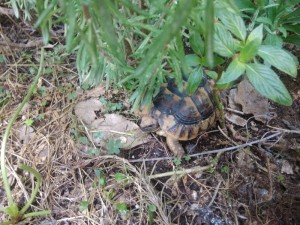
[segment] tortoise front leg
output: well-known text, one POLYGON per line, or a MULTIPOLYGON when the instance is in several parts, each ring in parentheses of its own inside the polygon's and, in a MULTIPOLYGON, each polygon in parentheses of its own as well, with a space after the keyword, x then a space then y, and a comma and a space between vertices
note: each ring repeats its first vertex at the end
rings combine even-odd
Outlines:
POLYGON ((182 146, 177 139, 172 138, 174 137, 167 136, 166 139, 167 146, 168 146, 171 151, 172 151, 175 156, 181 157, 185 154, 184 150, 182 146))

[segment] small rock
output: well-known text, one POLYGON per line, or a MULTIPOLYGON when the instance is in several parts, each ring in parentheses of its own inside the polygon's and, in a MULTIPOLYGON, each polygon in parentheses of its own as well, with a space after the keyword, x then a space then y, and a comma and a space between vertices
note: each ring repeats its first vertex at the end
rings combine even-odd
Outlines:
POLYGON ((290 164, 287 160, 283 160, 282 162, 281 173, 290 174, 288 175, 294 174, 292 166, 290 164))

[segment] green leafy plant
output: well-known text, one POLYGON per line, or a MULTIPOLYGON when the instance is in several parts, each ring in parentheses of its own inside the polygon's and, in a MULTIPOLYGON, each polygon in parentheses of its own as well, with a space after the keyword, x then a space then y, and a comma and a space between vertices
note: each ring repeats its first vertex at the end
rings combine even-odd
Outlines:
POLYGON ((90 148, 92 149, 88 149, 87 152, 90 156, 98 156, 100 153, 100 149, 96 148, 90 148))
POLYGON ((156 206, 152 204, 148 206, 149 216, 149 224, 153 224, 154 222, 154 214, 156 210, 156 206))
POLYGON ((86 201, 81 201, 80 205, 79 206, 79 210, 82 211, 87 210, 89 205, 89 202, 85 200, 86 201))
POLYGON ((274 67, 292 77, 296 77, 297 73, 297 67, 298 63, 295 57, 290 53, 277 46, 263 44, 264 35, 263 30, 263 24, 261 24, 249 32, 248 33, 244 22, 240 16, 225 10, 221 10, 216 14, 220 21, 216 24, 215 45, 215 52, 220 56, 231 58, 232 60, 221 76, 217 83, 220 86, 228 84, 236 80, 245 74, 249 81, 260 94, 278 103, 285 105, 292 105, 292 99, 288 91, 272 67, 274 67))
POLYGON ((79 135, 78 140, 81 144, 86 145, 89 143, 88 138, 84 136, 80 136, 79 135))
POLYGON ((99 168, 101 169, 95 169, 94 171, 96 176, 99 180, 98 181, 98 186, 104 186, 106 183, 106 178, 103 172, 103 169, 99 168))
MULTIPOLYGON (((45 119, 45 114, 43 113, 41 113, 37 115, 37 120, 41 121, 45 119)), ((43 104, 42 103, 42 105, 43 105, 43 104)))
POLYGON ((266 35, 265 44, 274 44, 280 47, 282 46, 283 41, 295 44, 300 45, 300 15, 299 0, 270 0, 272 1, 266 0, 253 1, 247 0, 234 0, 241 12, 243 17, 248 19, 251 22, 249 26, 252 27, 259 24, 264 24, 264 28, 267 32, 266 35))
POLYGON ((1 54, 0 55, 0 63, 4 63, 6 59, 5 55, 1 54))
POLYGON ((221 171, 222 173, 228 175, 230 171, 230 169, 228 165, 224 165, 223 167, 222 165, 221 171))
POLYGON ((122 143, 121 142, 119 139, 115 140, 116 139, 109 139, 108 143, 106 145, 106 149, 108 150, 108 154, 112 155, 115 154, 119 154, 120 152, 120 148, 122 147, 122 143))
POLYGON ((67 96, 69 101, 73 102, 74 101, 76 100, 77 96, 77 92, 75 91, 71 91, 73 92, 69 92, 67 96))
POLYGON ((123 108, 123 104, 118 102, 116 103, 106 100, 104 97, 100 97, 102 98, 99 98, 99 101, 104 104, 107 112, 112 112, 121 110, 123 108))
POLYGON ((176 158, 173 159, 173 161, 176 167, 180 166, 182 162, 182 160, 181 159, 176 157, 176 158))
POLYGON ((281 174, 280 174, 276 176, 277 182, 280 182, 278 183, 284 184, 285 182, 285 177, 281 174))
POLYGON ((115 174, 114 177, 117 183, 121 183, 125 181, 127 178, 125 174, 119 172, 115 174))
POLYGON ((0 86, 0 107, 2 107, 7 104, 7 103, 9 100, 11 96, 9 92, 6 90, 5 89, 3 86, 0 86))
POLYGON ((14 202, 8 180, 5 162, 6 145, 9 135, 11 129, 14 123, 25 104, 29 100, 38 81, 43 72, 44 60, 44 49, 42 49, 41 56, 40 65, 39 70, 27 94, 24 98, 22 102, 17 109, 9 122, 7 127, 3 136, 1 148, 1 159, 0 163, 1 169, 1 173, 3 182, 3 186, 5 190, 8 202, 8 206, 5 208, 1 208, 0 210, 7 214, 11 218, 7 221, 0 224, 2 225, 15 224, 25 219, 30 217, 49 214, 51 211, 44 211, 32 212, 26 213, 30 207, 34 200, 38 192, 41 182, 41 175, 37 171, 30 167, 25 165, 20 165, 19 169, 26 171, 33 175, 37 180, 29 199, 21 209, 15 202, 14 202))
POLYGON ((117 211, 120 215, 124 216, 127 215, 128 211, 129 213, 128 207, 126 203, 117 203, 116 206, 117 211))
POLYGON ((34 119, 28 118, 30 119, 26 119, 24 122, 24 123, 27 127, 31 127, 34 121, 32 120, 34 119))
POLYGON ((38 16, 34 26, 41 29, 45 42, 50 40, 50 30, 53 25, 65 25, 66 47, 68 51, 77 53, 77 59, 76 63, 81 83, 90 86, 96 85, 105 80, 107 88, 113 83, 115 88, 123 86, 132 94, 130 100, 133 105, 133 110, 140 106, 150 105, 154 96, 158 93, 160 86, 169 78, 175 78, 180 90, 183 86, 182 79, 187 80, 187 91, 191 94, 202 80, 203 72, 203 67, 215 70, 221 71, 221 76, 212 71, 206 71, 208 75, 218 80, 217 84, 219 88, 229 87, 245 75, 259 93, 278 103, 285 105, 291 105, 292 101, 288 91, 273 68, 277 69, 295 78, 298 63, 294 56, 282 48, 282 41, 289 41, 293 36, 299 34, 299 0, 279 1, 265 0, 254 1, 248 0, 202 1, 192 0, 188 4, 183 0, 176 1, 158 0, 149 1, 133 0, 125 0, 83 1, 79 0, 65 1, 52 0, 48 1, 32 0, 31 4, 25 4, 23 0, 10 0, 16 15, 20 16, 19 9, 24 9, 26 13, 33 9, 38 16), (190 56, 185 45, 189 45, 195 54, 190 56))

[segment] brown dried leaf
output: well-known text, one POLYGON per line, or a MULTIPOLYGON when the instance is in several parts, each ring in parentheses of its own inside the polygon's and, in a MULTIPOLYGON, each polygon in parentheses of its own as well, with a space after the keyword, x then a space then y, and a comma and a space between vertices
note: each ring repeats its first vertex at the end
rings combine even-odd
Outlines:
POLYGON ((87 127, 90 127, 93 122, 97 119, 96 111, 102 111, 106 108, 105 107, 99 100, 95 98, 93 98, 77 103, 75 107, 75 114, 78 118, 84 122, 87 127))
POLYGON ((253 114, 256 120, 260 121, 265 122, 267 118, 266 116, 269 112, 269 103, 267 99, 259 94, 253 87, 249 82, 248 80, 242 80, 244 81, 240 82, 237 88, 237 92, 235 97, 234 99, 236 103, 241 105, 242 107, 242 111, 246 114, 253 114))

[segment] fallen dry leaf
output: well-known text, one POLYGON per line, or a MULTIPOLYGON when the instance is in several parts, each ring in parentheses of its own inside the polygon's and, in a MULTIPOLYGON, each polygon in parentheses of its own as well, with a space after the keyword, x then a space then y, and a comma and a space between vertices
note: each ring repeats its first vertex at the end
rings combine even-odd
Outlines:
POLYGON ((86 126, 90 127, 91 125, 97 118, 96 112, 105 110, 105 108, 104 104, 100 102, 97 98, 92 98, 80 102, 76 104, 75 109, 75 114, 78 118, 84 122, 86 126))
POLYGON ((99 97, 104 95, 106 90, 105 83, 103 82, 99 85, 98 85, 91 89, 87 90, 83 90, 79 88, 76 91, 78 95, 80 95, 81 100, 82 99, 95 98, 99 98, 99 97))
POLYGON ((106 144, 110 139, 116 140, 120 140, 122 144, 122 148, 127 149, 131 148, 136 146, 148 142, 149 136, 140 129, 138 125, 122 116, 117 114, 105 114, 103 118, 96 119, 91 126, 94 132, 100 132, 100 138, 94 138, 95 144, 104 148, 106 144))
POLYGON ((244 80, 238 84, 237 91, 234 99, 236 103, 241 105, 242 107, 242 111, 246 114, 253 114, 256 120, 263 122, 265 122, 267 118, 267 114, 269 113, 269 103, 267 99, 259 94, 253 87, 249 82, 248 80, 244 80))

